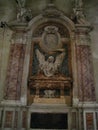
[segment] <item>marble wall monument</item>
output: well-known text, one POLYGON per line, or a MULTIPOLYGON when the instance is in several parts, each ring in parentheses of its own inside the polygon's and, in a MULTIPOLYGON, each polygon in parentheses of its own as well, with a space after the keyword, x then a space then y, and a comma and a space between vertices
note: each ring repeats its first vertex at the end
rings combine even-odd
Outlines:
POLYGON ((33 18, 31 10, 25 8, 25 0, 16 0, 17 5, 18 9, 17 16, 16 20, 8 23, 8 27, 12 30, 12 34, 10 48, 8 64, 6 75, 6 79, 5 83, 4 94, 2 101, 0 104, 0 128, 3 130, 10 130, 17 129, 24 130, 47 129, 51 127, 51 129, 57 129, 76 130, 98 130, 98 106, 96 102, 95 89, 93 68, 91 46, 91 41, 89 33, 92 29, 92 27, 88 21, 87 22, 83 10, 83 4, 82 0, 75 0, 74 3, 73 13, 71 18, 67 17, 63 12, 59 10, 51 3, 44 9, 42 13, 37 16, 33 18), (48 120, 54 119, 57 124, 59 120, 63 125, 57 125, 50 120, 50 127, 48 127, 48 120), (36 121, 38 121, 38 125, 36 127, 36 121), (47 120, 43 119, 46 115, 47 120), (55 114, 57 118, 53 118, 55 114), (40 124, 41 121, 43 125, 40 124), (40 120, 42 116, 42 120, 40 120), (63 121, 64 118, 65 123, 63 121), (62 126, 65 124, 66 126, 62 126))

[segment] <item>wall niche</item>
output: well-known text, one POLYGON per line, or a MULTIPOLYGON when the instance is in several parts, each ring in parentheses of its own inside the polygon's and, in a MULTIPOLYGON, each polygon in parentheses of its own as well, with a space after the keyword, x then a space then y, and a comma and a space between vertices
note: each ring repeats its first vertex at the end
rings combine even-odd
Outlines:
POLYGON ((47 22, 43 24, 42 24, 36 28, 33 34, 32 43, 31 48, 29 73, 28 86, 28 103, 29 105, 33 103, 61 103, 69 105, 71 105, 72 101, 72 78, 71 55, 70 36, 67 28, 62 25, 61 23, 51 22, 47 22))

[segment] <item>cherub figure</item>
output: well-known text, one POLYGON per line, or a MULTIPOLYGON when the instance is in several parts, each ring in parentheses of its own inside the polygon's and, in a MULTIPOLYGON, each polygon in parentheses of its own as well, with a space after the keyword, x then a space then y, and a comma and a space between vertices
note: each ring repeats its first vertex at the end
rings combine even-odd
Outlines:
POLYGON ((47 60, 45 60, 45 57, 37 48, 36 52, 37 58, 39 62, 39 67, 40 71, 42 71, 43 72, 45 76, 49 77, 53 76, 57 71, 58 73, 59 68, 63 61, 65 54, 65 52, 64 51, 56 57, 56 61, 53 56, 49 56, 47 60))

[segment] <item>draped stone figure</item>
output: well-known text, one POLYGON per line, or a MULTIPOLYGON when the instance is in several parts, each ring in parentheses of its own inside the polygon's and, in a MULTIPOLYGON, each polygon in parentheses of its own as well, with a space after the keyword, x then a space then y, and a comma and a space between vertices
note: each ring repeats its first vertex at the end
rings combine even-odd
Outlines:
POLYGON ((17 14, 17 20, 19 21, 23 21, 23 15, 24 15, 26 11, 25 6, 25 0, 15 0, 17 4, 18 13, 17 14))
POLYGON ((42 71, 43 72, 45 76, 50 77, 57 73, 59 70, 59 68, 63 61, 65 54, 65 52, 64 51, 60 52, 62 53, 55 57, 57 58, 55 60, 53 56, 49 56, 47 60, 45 60, 45 57, 37 48, 36 51, 37 58, 39 62, 39 67, 40 71, 42 71))

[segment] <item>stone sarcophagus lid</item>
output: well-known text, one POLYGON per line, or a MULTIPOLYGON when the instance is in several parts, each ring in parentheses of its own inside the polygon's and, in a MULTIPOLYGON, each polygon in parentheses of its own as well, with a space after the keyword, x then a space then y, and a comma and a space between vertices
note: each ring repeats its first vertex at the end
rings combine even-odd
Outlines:
POLYGON ((42 75, 42 77, 40 76, 38 77, 31 77, 28 82, 29 89, 30 91, 29 100, 30 102, 28 103, 46 103, 50 104, 48 103, 52 104, 50 103, 62 104, 71 105, 72 101, 71 103, 72 93, 72 82, 71 78, 57 77, 55 77, 51 79, 52 78, 50 78, 45 77, 44 79, 42 75))

